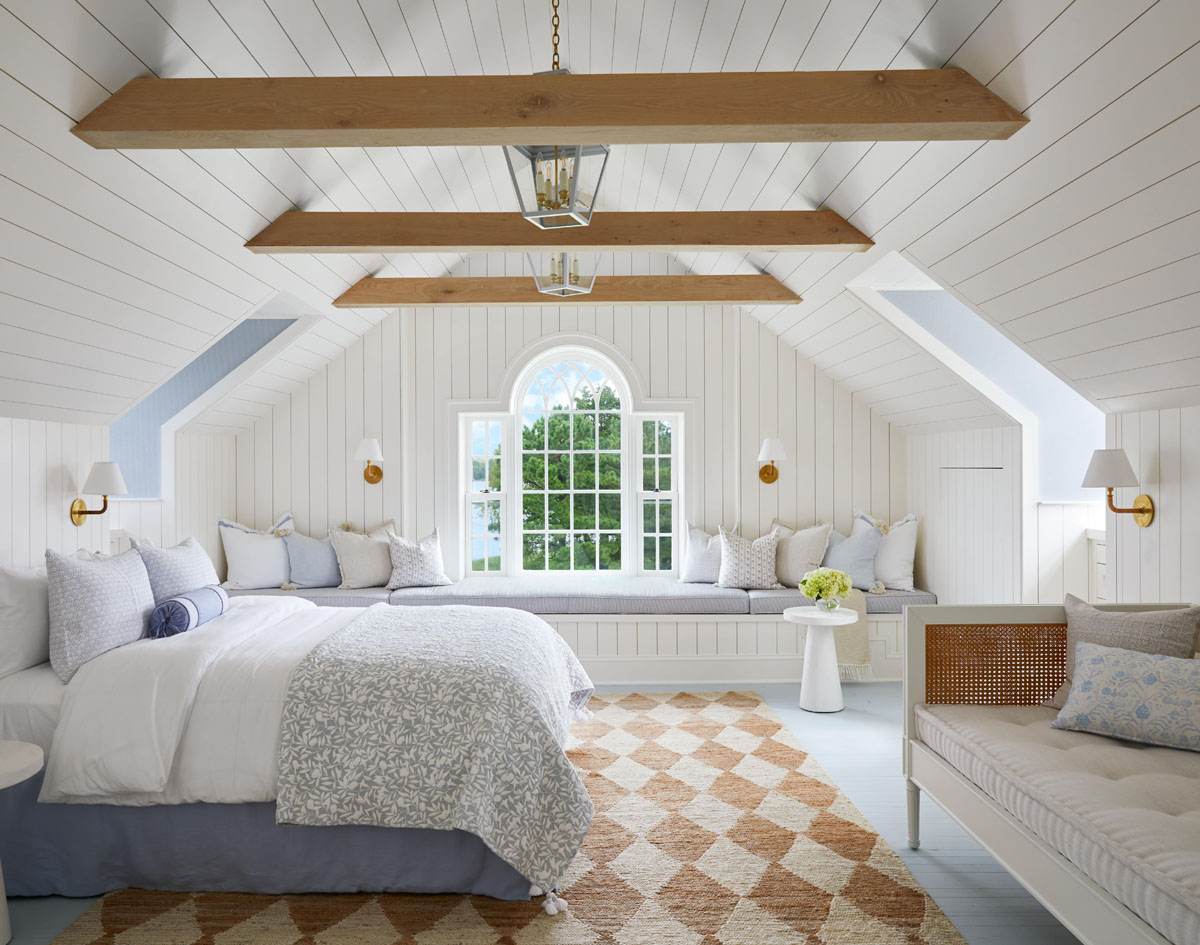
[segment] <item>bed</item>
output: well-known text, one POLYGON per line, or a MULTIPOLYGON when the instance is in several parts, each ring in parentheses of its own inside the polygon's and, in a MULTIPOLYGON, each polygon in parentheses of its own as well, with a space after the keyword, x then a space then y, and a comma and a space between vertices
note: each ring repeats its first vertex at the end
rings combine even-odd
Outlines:
MULTIPOLYGON (((259 892, 463 892, 508 899, 529 898, 532 884, 550 888, 541 862, 512 855, 511 838, 453 826, 459 819, 472 804, 472 763, 508 764, 487 756, 490 742, 509 746, 511 755, 545 781, 541 792, 560 806, 549 812, 573 827, 558 836, 554 864, 573 856, 591 818, 591 805, 563 750, 569 712, 583 710, 591 683, 553 629, 528 613, 470 608, 320 608, 307 601, 247 596, 231 602, 229 612, 200 628, 167 640, 143 640, 106 653, 85 665, 65 687, 46 664, 0 679, 0 737, 35 742, 48 752, 44 776, 0 794, 0 850, 11 895, 91 895, 122 887, 259 892), (395 810, 373 799, 410 799, 415 791, 429 810, 395 810), (444 743, 426 760, 419 733, 436 729, 444 743), (524 663, 545 682, 529 694, 519 681, 524 663), (421 778, 406 780, 400 763, 420 757, 421 778), (485 633, 513 655, 486 653, 485 633), (523 717, 522 725, 506 729, 502 716, 523 717), (353 730, 367 718, 374 733, 353 730)), ((514 829, 546 833, 544 812, 525 799, 526 815, 496 819, 519 822, 514 829)), ((500 795, 483 803, 518 803, 500 795)))

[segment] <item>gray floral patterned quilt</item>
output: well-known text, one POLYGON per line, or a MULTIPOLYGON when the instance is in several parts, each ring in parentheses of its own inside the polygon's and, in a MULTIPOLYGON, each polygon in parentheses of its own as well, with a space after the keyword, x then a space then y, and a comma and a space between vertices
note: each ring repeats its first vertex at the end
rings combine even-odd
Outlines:
POLYGON ((314 648, 290 677, 281 725, 277 822, 310 825, 358 824, 464 830, 476 834, 498 855, 538 886, 552 890, 583 843, 593 815, 592 802, 564 750, 571 711, 584 708, 593 689, 590 679, 560 635, 536 615, 504 608, 459 606, 401 607, 380 603, 314 648))

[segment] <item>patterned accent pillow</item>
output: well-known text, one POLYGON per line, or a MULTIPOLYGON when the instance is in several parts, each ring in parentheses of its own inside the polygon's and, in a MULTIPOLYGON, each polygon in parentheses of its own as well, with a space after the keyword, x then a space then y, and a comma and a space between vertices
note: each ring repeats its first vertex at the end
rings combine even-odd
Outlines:
POLYGON ((132 540, 132 545, 141 557, 146 569, 156 604, 189 590, 207 585, 217 584, 219 580, 211 560, 205 550, 194 537, 189 537, 172 548, 158 548, 144 541, 132 540))
POLYGON ((150 615, 149 624, 149 637, 159 639, 189 631, 221 615, 228 607, 229 599, 225 590, 218 585, 213 584, 171 598, 158 603, 150 615))
POLYGON ((679 581, 683 583, 696 583, 715 584, 719 579, 721 559, 721 540, 719 535, 712 535, 699 528, 687 525, 687 539, 684 558, 679 581))
POLYGON ((388 589, 449 585, 453 583, 445 574, 438 533, 436 527, 432 533, 419 541, 415 542, 393 534, 389 539, 392 573, 387 585, 388 589))
POLYGON ((337 557, 342 579, 340 588, 382 587, 388 584, 393 572, 388 539, 394 532, 394 523, 390 521, 366 535, 339 529, 332 529, 329 535, 337 557))
POLYGON ((780 532, 778 527, 773 528, 769 533, 753 541, 728 531, 722 525, 720 529, 721 545, 721 560, 718 586, 745 589, 778 589, 783 586, 778 582, 776 572, 776 555, 780 532))
POLYGON ((778 581, 786 587, 798 587, 807 573, 820 567, 826 551, 831 530, 831 525, 817 525, 797 531, 775 522, 780 534, 777 550, 776 568, 778 581))
POLYGON ((1076 648, 1074 681, 1063 709, 1051 727, 1092 733, 1135 742, 1200 752, 1200 659, 1164 656, 1082 642, 1076 648))
POLYGON ((154 606, 154 598, 144 563, 136 549, 115 556, 84 561, 46 550, 50 626, 49 656, 52 668, 64 682, 68 682, 82 665, 107 651, 141 639, 146 633, 148 617, 154 606))
POLYGON ((1066 681, 1048 704, 1055 709, 1063 709, 1073 681, 1077 648, 1081 642, 1095 643, 1103 646, 1180 658, 1192 657, 1200 616, 1200 607, 1182 609, 1117 613, 1101 611, 1073 595, 1067 594, 1064 604, 1067 621, 1066 681))

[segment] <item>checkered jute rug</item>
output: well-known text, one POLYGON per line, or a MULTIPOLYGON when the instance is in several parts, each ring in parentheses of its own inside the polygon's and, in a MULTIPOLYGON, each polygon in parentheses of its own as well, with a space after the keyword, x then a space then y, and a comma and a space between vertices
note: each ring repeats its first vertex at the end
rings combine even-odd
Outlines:
POLYGON ((126 890, 107 895, 55 941, 59 945, 167 943, 189 945, 614 945, 962 945, 963 940, 895 854, 764 703, 751 693, 597 695, 592 702, 594 720, 573 726, 570 752, 597 808, 592 830, 561 888, 570 910, 551 918, 534 902, 506 902, 471 896, 338 895, 261 896, 220 893, 173 893, 126 890))

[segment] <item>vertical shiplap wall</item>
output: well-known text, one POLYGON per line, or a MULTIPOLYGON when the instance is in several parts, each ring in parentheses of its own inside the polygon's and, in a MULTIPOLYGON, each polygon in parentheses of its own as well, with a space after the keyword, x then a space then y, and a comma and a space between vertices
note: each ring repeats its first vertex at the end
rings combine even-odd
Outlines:
POLYGON ((1138 527, 1130 515, 1107 513, 1107 533, 1108 583, 1119 602, 1200 601, 1200 406, 1115 414, 1108 417, 1107 442, 1110 448, 1124 448, 1139 478, 1140 487, 1116 489, 1115 501, 1118 507, 1130 507, 1138 492, 1146 493, 1155 501, 1156 517, 1148 528, 1138 527))
POLYGON ((984 603, 1018 603, 1022 601, 1021 562, 1021 428, 1007 426, 908 436, 908 509, 919 516, 919 531, 916 566, 916 585, 935 591, 941 604, 984 603))
POLYGON ((905 438, 753 318, 734 308, 658 306, 654 307, 404 310, 388 317, 273 408, 271 414, 237 437, 235 502, 238 519, 262 528, 284 511, 293 511, 299 531, 318 535, 346 520, 364 528, 392 518, 411 535, 427 534, 436 524, 453 479, 444 476, 437 458, 448 454, 451 403, 500 398, 502 377, 530 346, 556 335, 592 338, 614 347, 632 364, 648 397, 694 403, 688 453, 699 458, 687 472, 685 510, 689 521, 714 530, 718 524, 733 525, 740 515, 743 533, 760 534, 776 518, 789 524, 829 521, 846 530, 857 508, 887 519, 907 512, 905 438), (790 454, 774 487, 760 484, 755 460, 762 437, 780 435, 790 454), (363 435, 379 437, 385 455, 383 483, 368 487, 351 455, 363 435))
MULTIPOLYGON (((85 425, 37 420, 0 418, 0 564, 22 567, 42 566, 47 547, 67 554, 81 548, 107 551, 111 514, 90 517, 82 527, 76 527, 67 516, 70 504, 77 497, 94 461, 106 459, 108 443, 107 427, 99 425, 85 425)), ((97 507, 101 499, 88 495, 89 506, 97 507)))
POLYGON ((1061 604, 1067 593, 1085 600, 1089 599, 1089 557, 1087 529, 1105 529, 1104 506, 1100 503, 1069 502, 1065 503, 1039 503, 1037 507, 1037 603, 1061 604))

